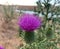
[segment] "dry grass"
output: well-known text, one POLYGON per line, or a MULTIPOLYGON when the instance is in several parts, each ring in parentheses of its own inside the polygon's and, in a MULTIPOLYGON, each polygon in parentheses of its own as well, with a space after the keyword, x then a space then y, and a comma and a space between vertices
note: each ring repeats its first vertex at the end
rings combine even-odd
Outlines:
MULTIPOLYGON (((17 22, 18 18, 17 20, 18 17, 14 18, 10 24, 9 25, 6 23, 4 21, 3 13, 1 12, 2 10, 2 8, 0 8, 0 45, 1 45, 6 49, 16 49, 20 46, 23 46, 23 40, 19 37, 18 36, 18 27, 17 22), (9 28, 9 26, 10 26, 10 27, 9 28)), ((15 14, 15 16, 16 16, 16 15, 15 14)), ((17 14, 17 16, 18 16, 18 15, 17 14)))

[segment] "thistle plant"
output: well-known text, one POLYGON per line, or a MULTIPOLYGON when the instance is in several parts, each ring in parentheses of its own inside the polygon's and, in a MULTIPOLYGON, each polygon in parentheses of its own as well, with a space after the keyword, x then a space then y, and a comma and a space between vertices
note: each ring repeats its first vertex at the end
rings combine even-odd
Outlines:
MULTIPOLYGON (((21 22, 20 22, 19 25, 23 24, 22 26, 19 26, 21 29, 24 30, 25 32, 28 31, 28 32, 26 33, 27 34, 27 37, 26 37, 29 40, 29 42, 31 42, 30 39, 31 37, 33 38, 33 37, 35 37, 35 41, 29 44, 26 44, 27 45, 22 47, 21 49, 59 49, 59 47, 56 45, 59 44, 59 42, 58 39, 56 35, 58 34, 55 32, 56 29, 55 28, 56 28, 56 21, 54 20, 54 15, 56 15, 56 19, 58 15, 60 15, 60 8, 57 8, 57 6, 56 5, 57 3, 60 4, 58 3, 58 0, 54 0, 54 4, 53 5, 50 2, 53 1, 53 0, 44 0, 42 1, 42 0, 39 0, 37 1, 37 8, 34 8, 34 11, 37 12, 38 14, 35 14, 35 16, 34 17, 36 17, 39 20, 40 17, 39 17, 39 14, 42 14, 44 16, 44 19, 41 24, 41 20, 37 22, 37 20, 35 21, 35 19, 33 19, 33 21, 31 21, 33 16, 31 15, 30 16, 32 16, 30 20, 29 15, 27 15, 28 16, 28 18, 26 18, 23 20, 24 17, 21 18, 22 19, 22 21, 20 20, 21 22), (31 26, 34 26, 37 25, 38 27, 37 28, 33 27, 34 29, 32 29, 33 32, 35 30, 36 32, 34 32, 34 35, 33 34, 30 34, 31 30, 32 27, 31 26), (51 16, 49 17, 49 14, 51 14, 51 16), (29 36, 29 35, 32 35, 32 36, 29 36), (38 30, 37 28, 39 28, 38 30), (37 29, 36 31, 35 29, 37 29), (30 33, 28 34, 28 32, 30 33), (28 23, 25 22, 28 22, 28 23), (20 23, 22 23, 20 24, 20 23), (28 24, 28 23, 30 23, 28 24), (39 25, 41 25, 39 26, 39 25), (31 21, 31 22, 30 21, 31 21), (36 22, 37 22, 37 23, 36 22), (50 22, 51 22, 51 23, 50 22), (39 23, 39 24, 38 23, 39 23), (37 24, 38 24, 38 25, 37 24), (29 27, 28 27, 29 26, 29 27), (22 28, 23 28, 23 29, 22 28), (28 28, 28 29, 27 29, 28 28), (29 37, 29 38, 28 38, 29 37)), ((26 36, 24 35, 24 37, 26 36)), ((59 6, 58 6, 59 7, 59 6)), ((25 15, 24 15, 25 16, 25 15)), ((25 38, 24 38, 25 39, 25 38)), ((31 39, 32 40, 32 39, 31 39)))
MULTIPOLYGON (((59 6, 56 6, 56 4, 58 3, 58 0, 55 0, 55 1, 53 5, 50 2, 54 0, 44 0, 44 1, 40 0, 37 2, 37 9, 35 11, 38 13, 38 16, 41 13, 44 16, 43 24, 42 24, 42 28, 40 28, 38 32, 41 34, 38 34, 38 36, 40 36, 39 39, 43 39, 43 40, 40 41, 40 40, 38 40, 39 42, 44 41, 44 39, 46 39, 46 41, 45 42, 47 42, 48 43, 48 40, 50 44, 52 40, 54 44, 53 45, 55 45, 56 49, 58 49, 57 47, 58 47, 57 45, 59 41, 56 42, 55 44, 55 42, 57 38, 56 38, 56 34, 55 34, 56 32, 55 32, 55 28, 56 28, 56 21, 54 20, 54 15, 56 15, 56 18, 58 19, 57 17, 58 17, 58 15, 60 15, 60 9, 59 6), (49 17, 49 14, 51 13, 51 16, 49 17), (53 22, 51 24, 49 23, 51 21, 53 22), (40 33, 41 31, 42 33, 40 33), (42 29, 42 28, 44 28, 42 29), (58 8, 57 8, 58 7, 58 8), (41 36, 42 36, 42 37, 41 36), (40 37, 41 37, 41 38, 40 37)), ((46 49, 50 49, 51 48, 51 45, 49 46, 50 48, 46 48, 46 49)), ((55 49, 54 46, 52 47, 52 49, 55 49)), ((44 46, 43 46, 44 47, 44 46)), ((46 46, 47 47, 47 46, 46 46)), ((45 48, 44 48, 45 49, 45 48)))
MULTIPOLYGON (((50 26, 50 30, 54 30, 55 33, 55 21, 54 21, 54 15, 56 15, 56 18, 58 15, 60 15, 59 11, 60 12, 60 8, 57 8, 56 4, 58 3, 58 0, 55 0, 53 5, 50 2, 54 0, 44 0, 44 2, 42 0, 40 0, 37 2, 37 5, 38 5, 37 7, 38 7, 38 9, 35 10, 38 12, 38 14, 40 13, 45 16, 44 17, 45 18, 43 23, 43 27, 44 29, 43 30, 45 30, 45 33, 50 26), (52 24, 50 25, 49 22, 52 21, 52 24), (51 13, 51 16, 49 17, 49 15, 51 13), (41 8, 39 8, 40 6, 41 8), (55 7, 53 8, 53 7, 55 7), (42 5, 43 4, 43 5, 42 5), (39 10, 40 9, 40 10, 39 10), (40 12, 39 11, 40 11, 40 12), (47 23, 48 23, 48 24, 47 23), (53 29, 52 29, 53 28, 53 29)), ((58 6, 59 7, 59 6, 58 6)))
POLYGON ((24 15, 20 16, 18 24, 21 29, 25 31, 25 37, 24 37, 27 42, 32 42, 32 41, 34 38, 34 30, 39 29, 37 28, 41 27, 41 19, 40 19, 36 16, 32 14, 22 14, 24 15))
POLYGON ((0 49, 4 49, 4 47, 0 46, 0 49))

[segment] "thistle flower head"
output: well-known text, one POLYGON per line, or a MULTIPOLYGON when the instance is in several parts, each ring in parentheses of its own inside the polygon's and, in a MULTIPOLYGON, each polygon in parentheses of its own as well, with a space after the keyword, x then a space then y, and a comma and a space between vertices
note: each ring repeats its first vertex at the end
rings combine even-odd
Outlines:
POLYGON ((28 31, 32 31, 40 27, 41 25, 41 19, 38 18, 38 16, 31 14, 22 14, 24 15, 20 16, 18 23, 20 28, 23 30, 28 31))
POLYGON ((0 49, 4 49, 4 47, 0 46, 0 49))

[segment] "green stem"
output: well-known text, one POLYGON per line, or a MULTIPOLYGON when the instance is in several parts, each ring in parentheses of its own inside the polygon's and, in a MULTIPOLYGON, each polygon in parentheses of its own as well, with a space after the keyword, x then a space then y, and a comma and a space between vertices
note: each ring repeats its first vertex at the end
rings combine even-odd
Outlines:
POLYGON ((25 39, 26 43, 32 43, 34 40, 34 32, 27 32, 26 30, 25 35, 25 39))

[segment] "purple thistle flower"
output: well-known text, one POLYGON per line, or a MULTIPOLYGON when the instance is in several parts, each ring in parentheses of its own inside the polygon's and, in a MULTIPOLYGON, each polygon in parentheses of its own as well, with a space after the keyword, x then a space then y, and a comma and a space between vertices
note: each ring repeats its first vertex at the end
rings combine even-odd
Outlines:
POLYGON ((0 46, 0 49, 4 49, 4 47, 0 46))
POLYGON ((40 28, 41 24, 41 19, 39 19, 39 17, 35 15, 31 14, 23 14, 19 19, 18 23, 20 28, 23 30, 28 31, 32 31, 36 29, 40 28))

